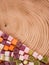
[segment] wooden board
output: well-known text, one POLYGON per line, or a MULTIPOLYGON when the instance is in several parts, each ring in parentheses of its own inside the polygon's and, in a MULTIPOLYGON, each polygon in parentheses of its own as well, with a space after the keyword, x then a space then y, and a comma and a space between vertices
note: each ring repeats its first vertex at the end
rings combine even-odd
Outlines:
POLYGON ((5 32, 6 32, 11 35, 18 38, 19 39, 30 48, 34 51, 36 51, 40 54, 49 56, 49 1, 47 0, 0 0, 0 29, 4 31, 5 32))

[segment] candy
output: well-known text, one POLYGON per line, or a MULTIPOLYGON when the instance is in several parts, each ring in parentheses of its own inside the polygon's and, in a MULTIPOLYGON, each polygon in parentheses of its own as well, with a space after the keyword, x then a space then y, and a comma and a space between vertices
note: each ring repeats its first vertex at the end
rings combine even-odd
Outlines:
POLYGON ((4 60, 7 61, 11 60, 10 59, 9 57, 5 56, 4 60))
POLYGON ((28 60, 29 56, 30 55, 25 54, 24 57, 25 60, 28 60))
POLYGON ((23 51, 25 50, 25 46, 23 44, 19 49, 23 51))
POLYGON ((0 54, 0 60, 4 60, 4 54, 0 54))
POLYGON ((24 51, 26 53, 30 52, 29 51, 29 48, 27 46, 24 51))
POLYGON ((18 65, 22 62, 21 61, 17 59, 18 60, 13 60, 17 63, 15 64, 18 65))
POLYGON ((19 53, 19 49, 18 48, 14 48, 13 52, 17 54, 19 53))
POLYGON ((19 60, 23 61, 24 60, 24 56, 20 55, 19 58, 19 60))
POLYGON ((10 62, 10 65, 16 65, 16 63, 14 62, 10 62))
POLYGON ((16 47, 20 49, 20 48, 22 45, 23 44, 19 41, 16 46, 16 47))
POLYGON ((5 51, 5 56, 10 56, 10 51, 5 51))
POLYGON ((3 40, 2 43, 4 45, 6 45, 6 40, 3 40))
POLYGON ((34 62, 29 62, 29 64, 27 65, 34 65, 34 62))
POLYGON ((11 57, 15 56, 14 55, 13 51, 12 53, 11 51, 11 57))
POLYGON ((16 45, 18 41, 17 39, 13 39, 11 43, 14 45, 16 45))
POLYGON ((0 65, 4 65, 3 61, 0 65))
POLYGON ((12 62, 14 60, 13 57, 10 57, 10 62, 12 62))
POLYGON ((36 59, 32 56, 29 56, 29 59, 27 59, 31 62, 34 62, 35 60, 36 59))
POLYGON ((0 60, 0 63, 2 63, 2 60, 0 60))
POLYGON ((28 54, 31 55, 33 54, 33 51, 31 50, 30 49, 28 54))
POLYGON ((6 44, 3 49, 3 50, 8 51, 9 48, 6 44))
POLYGON ((45 63, 40 62, 40 65, 45 65, 45 63))
POLYGON ((6 52, 3 50, 1 50, 1 54, 4 54, 6 52))
POLYGON ((5 32, 2 36, 3 39, 7 40, 8 36, 5 32))
POLYGON ((10 63, 6 61, 6 62, 3 63, 6 65, 10 65, 10 63))
POLYGON ((34 65, 40 65, 40 63, 37 59, 34 63, 34 65))
POLYGON ((4 39, 0 37, 0 42, 4 41, 2 40, 4 39))
POLYGON ((11 42, 7 41, 6 41, 7 45, 9 44, 10 46, 11 42))
POLYGON ((44 56, 42 60, 40 60, 44 63, 48 63, 48 57, 44 56))
POLYGON ((42 60, 43 58, 42 54, 41 56, 40 54, 38 57, 39 60, 42 60))
POLYGON ((28 64, 28 62, 29 61, 25 60, 24 59, 23 64, 28 64))
POLYGON ((2 50, 4 46, 3 44, 0 44, 0 50, 2 50))
POLYGON ((9 48, 10 51, 13 51, 14 47, 13 45, 10 45, 9 48))
POLYGON ((0 32, 0 36, 2 36, 3 32, 1 30, 0 32))
POLYGON ((23 65, 23 63, 18 64, 21 65, 23 65))
POLYGON ((14 59, 18 59, 19 58, 19 54, 14 54, 14 59))
POLYGON ((8 40, 11 41, 13 40, 13 37, 9 35, 8 40))
POLYGON ((32 56, 36 58, 38 57, 38 53, 36 52, 34 52, 32 56))
POLYGON ((22 55, 24 54, 24 51, 20 50, 19 49, 19 54, 22 55))
POLYGON ((49 65, 49 63, 45 64, 48 65, 49 65))

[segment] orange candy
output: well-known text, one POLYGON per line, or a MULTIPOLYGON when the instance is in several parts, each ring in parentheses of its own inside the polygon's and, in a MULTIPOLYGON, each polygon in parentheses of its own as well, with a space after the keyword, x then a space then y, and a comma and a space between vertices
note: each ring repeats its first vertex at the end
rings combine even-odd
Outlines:
POLYGON ((15 46, 11 45, 9 47, 10 52, 11 50, 12 52, 15 46))
POLYGON ((8 51, 9 48, 6 44, 3 49, 6 51, 8 51))
POLYGON ((18 41, 18 39, 13 39, 12 42, 13 45, 16 45, 18 41))
POLYGON ((1 59, 0 62, 1 63, 2 63, 1 59))
POLYGON ((2 40, 4 39, 0 37, 0 42, 4 41, 2 40))

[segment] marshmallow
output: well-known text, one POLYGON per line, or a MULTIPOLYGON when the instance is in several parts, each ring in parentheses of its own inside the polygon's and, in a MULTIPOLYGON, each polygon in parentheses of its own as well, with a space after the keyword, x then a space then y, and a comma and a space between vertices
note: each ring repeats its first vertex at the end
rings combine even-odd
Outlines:
POLYGON ((0 32, 0 36, 2 36, 3 32, 1 30, 0 32))
POLYGON ((27 65, 34 65, 34 62, 29 62, 29 64, 27 65))
POLYGON ((23 65, 21 62, 19 65, 23 65))
POLYGON ((38 53, 36 52, 34 52, 32 56, 36 58, 38 57, 38 53))
POLYGON ((12 35, 11 37, 10 35, 8 38, 9 41, 12 41, 13 39, 12 35))
POLYGON ((19 58, 19 60, 23 61, 24 60, 24 56, 20 55, 19 58))
POLYGON ((19 53, 21 55, 25 54, 24 53, 24 51, 20 50, 19 53))
POLYGON ((30 52, 29 51, 29 48, 27 46, 24 51, 26 53, 30 52))
POLYGON ((5 51, 5 56, 9 56, 10 55, 10 51, 5 51))
POLYGON ((9 57, 5 56, 5 61, 9 61, 9 57))
POLYGON ((40 54, 38 57, 39 60, 42 60, 43 58, 42 54, 41 56, 40 54))
POLYGON ((2 50, 4 46, 3 44, 0 44, 0 50, 2 50))

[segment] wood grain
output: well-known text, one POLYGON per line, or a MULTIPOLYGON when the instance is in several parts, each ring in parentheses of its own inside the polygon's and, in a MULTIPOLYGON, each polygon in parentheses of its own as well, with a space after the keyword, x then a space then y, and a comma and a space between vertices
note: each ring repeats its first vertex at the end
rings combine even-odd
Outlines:
POLYGON ((19 39, 30 48, 34 51, 36 50, 39 54, 45 55, 49 56, 49 1, 47 0, 0 0, 0 29, 8 33, 8 34, 12 34, 11 35, 18 38, 19 39))

